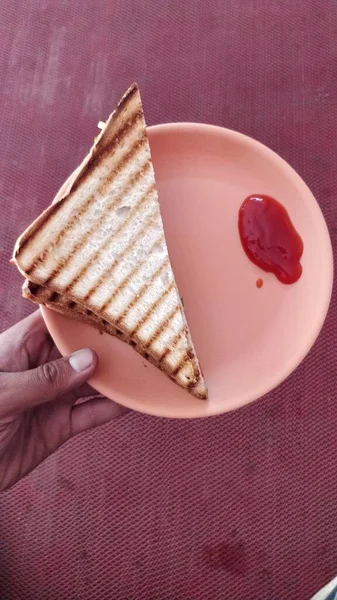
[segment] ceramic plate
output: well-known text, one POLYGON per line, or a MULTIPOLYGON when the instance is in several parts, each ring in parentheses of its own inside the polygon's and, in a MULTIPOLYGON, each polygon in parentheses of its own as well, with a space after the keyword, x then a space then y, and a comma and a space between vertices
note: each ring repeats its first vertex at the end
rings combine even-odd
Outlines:
POLYGON ((68 319, 46 308, 42 308, 45 320, 52 336, 63 355, 86 345, 95 349, 99 357, 99 368, 91 383, 99 392, 135 410, 166 417, 203 417, 235 409, 262 396, 282 382, 298 365, 310 349, 320 330, 327 312, 331 295, 333 270, 331 243, 325 222, 319 207, 308 187, 294 170, 274 152, 251 138, 226 129, 198 124, 167 124, 148 129, 168 246, 193 338, 209 388, 209 402, 195 399, 177 386, 123 342, 88 326, 68 319), (239 207, 248 194, 270 194, 285 206, 304 243, 303 274, 297 283, 289 286, 281 284, 272 274, 266 274, 248 260, 241 246, 237 224, 239 207), (256 288, 257 278, 262 278, 264 283, 261 289, 256 288))

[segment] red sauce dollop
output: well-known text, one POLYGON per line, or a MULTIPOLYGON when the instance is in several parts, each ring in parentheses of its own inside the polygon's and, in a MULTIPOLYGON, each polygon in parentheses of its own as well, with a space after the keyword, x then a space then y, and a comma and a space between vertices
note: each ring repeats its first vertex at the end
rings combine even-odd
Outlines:
POLYGON ((263 280, 260 278, 258 278, 256 282, 256 286, 259 290, 260 289, 263 287, 263 280))
POLYGON ((283 284, 291 284, 297 281, 302 273, 302 266, 300 262, 303 251, 303 241, 294 227, 286 210, 278 201, 268 195, 251 195, 244 201, 239 211, 239 232, 243 248, 249 259, 260 268, 267 272, 272 272, 283 284))

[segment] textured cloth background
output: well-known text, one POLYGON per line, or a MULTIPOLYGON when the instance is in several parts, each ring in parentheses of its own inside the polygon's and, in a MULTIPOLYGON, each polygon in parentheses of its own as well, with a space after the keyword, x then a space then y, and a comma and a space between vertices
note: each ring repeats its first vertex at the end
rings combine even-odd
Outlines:
MULTIPOLYGON (((334 297, 325 328, 309 357, 289 380, 274 393, 238 412, 202 421, 174 422, 134 414, 71 441, 16 487, 0 496, 0 600, 104 600, 193 600, 305 600, 337 573, 337 409, 335 348, 337 315, 334 297)), ((97 132, 96 122, 106 117, 134 78, 140 82, 148 124, 184 120, 208 122, 239 130, 264 142, 290 162, 305 179, 321 205, 336 249, 337 233, 337 0, 0 0, 0 201, 0 278, 1 326, 3 330, 32 310, 20 297, 21 279, 8 262, 16 236, 51 201, 59 186, 83 157, 97 132)))

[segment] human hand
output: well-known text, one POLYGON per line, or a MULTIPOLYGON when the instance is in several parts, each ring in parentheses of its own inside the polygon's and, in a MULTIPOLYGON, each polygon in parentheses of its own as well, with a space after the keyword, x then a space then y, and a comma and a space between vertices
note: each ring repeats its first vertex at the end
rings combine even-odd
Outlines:
POLYGON ((38 311, 0 335, 0 490, 10 487, 34 468, 61 445, 75 435, 88 429, 107 422, 125 413, 126 409, 103 397, 91 398, 76 405, 77 400, 96 394, 85 382, 94 372, 97 365, 97 356, 91 349, 84 349, 68 358, 61 358, 46 328, 40 312, 38 311))

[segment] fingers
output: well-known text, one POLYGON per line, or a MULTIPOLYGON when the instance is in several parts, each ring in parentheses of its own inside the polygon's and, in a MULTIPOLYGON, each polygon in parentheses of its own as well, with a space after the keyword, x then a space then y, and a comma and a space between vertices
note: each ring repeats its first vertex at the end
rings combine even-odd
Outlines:
POLYGON ((99 395, 97 391, 98 390, 93 389, 88 383, 85 383, 85 384, 74 390, 73 391, 74 403, 87 398, 92 397, 99 395))
POLYGON ((22 372, 12 373, 4 373, 0 374, 0 395, 1 399, 0 408, 0 414, 8 414, 8 410, 13 413, 19 411, 25 410, 53 400, 58 397, 77 388, 85 383, 90 376, 94 373, 97 365, 97 355, 90 349, 82 349, 67 358, 62 358, 42 365, 37 368, 22 372))
POLYGON ((30 362, 34 362, 35 355, 41 357, 42 350, 47 338, 48 334, 40 311, 38 310, 9 329, 0 334, 0 371, 20 371, 29 368, 30 362))
POLYGON ((129 412, 129 410, 106 398, 96 398, 74 406, 71 413, 71 436, 73 436, 89 429, 106 423, 129 412))
POLYGON ((10 337, 14 339, 23 335, 27 331, 28 331, 33 327, 38 326, 45 327, 44 321, 40 310, 38 309, 30 315, 12 326, 8 329, 1 333, 1 337, 6 337, 10 338, 10 337))

